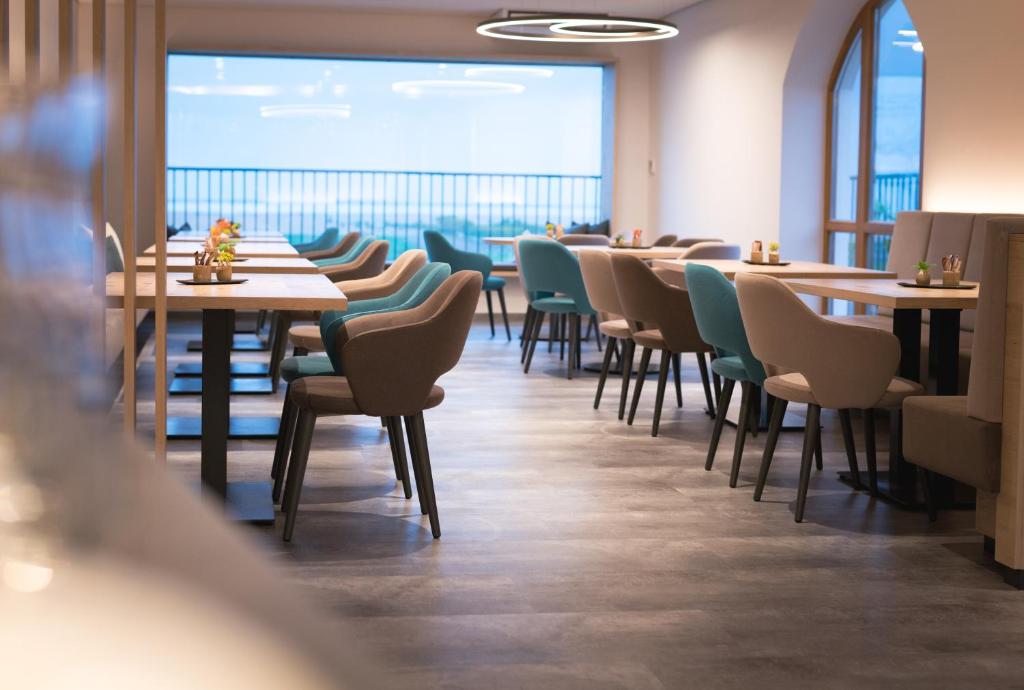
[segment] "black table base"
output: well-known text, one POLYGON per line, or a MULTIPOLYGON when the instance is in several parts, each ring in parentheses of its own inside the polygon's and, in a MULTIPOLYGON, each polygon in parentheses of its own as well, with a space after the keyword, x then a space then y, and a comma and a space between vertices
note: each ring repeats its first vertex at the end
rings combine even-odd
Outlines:
MULTIPOLYGON (((230 349, 233 351, 268 351, 270 347, 269 343, 262 338, 251 334, 243 334, 241 335, 236 335, 229 341, 231 344, 230 349)), ((187 350, 190 352, 198 352, 203 351, 203 340, 192 340, 187 343, 187 350)))
MULTIPOLYGON (((235 395, 252 395, 273 394, 272 380, 268 377, 261 378, 249 377, 242 378, 232 378, 230 384, 230 394, 235 395)), ((176 377, 171 383, 168 389, 170 394, 175 395, 201 394, 203 389, 203 379, 195 377, 176 377)))
MULTIPOLYGON (((256 440, 277 439, 280 419, 276 417, 245 416, 243 417, 231 417, 229 421, 228 438, 234 440, 256 440)), ((167 438, 174 440, 193 440, 200 439, 202 435, 201 417, 178 417, 168 417, 167 424, 167 438)))
MULTIPOLYGON (((230 375, 233 377, 267 377, 269 374, 269 364, 262 362, 233 362, 230 366, 230 375)), ((202 366, 200 362, 188 362, 179 364, 174 370, 175 377, 202 377, 202 366)))

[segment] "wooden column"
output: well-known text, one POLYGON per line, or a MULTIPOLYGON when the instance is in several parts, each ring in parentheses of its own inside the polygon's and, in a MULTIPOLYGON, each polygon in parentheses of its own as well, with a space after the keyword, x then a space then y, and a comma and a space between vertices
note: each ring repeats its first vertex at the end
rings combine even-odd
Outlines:
POLYGON ((57 33, 58 53, 57 57, 59 78, 63 80, 69 78, 73 71, 73 51, 74 45, 73 22, 73 0, 58 0, 57 33))
POLYGON ((34 84, 39 81, 40 58, 39 9, 39 0, 23 0, 24 40, 24 49, 25 83, 34 84))
POLYGON ((166 198, 166 0, 155 0, 154 11, 154 105, 155 121, 153 141, 155 177, 154 209, 155 213, 154 221, 156 250, 155 335, 155 455, 158 461, 164 461, 166 457, 167 385, 167 263, 166 198))
POLYGON ((130 438, 134 438, 136 423, 136 322, 135 318, 136 290, 135 274, 136 270, 135 194, 136 190, 135 121, 136 116, 135 95, 135 76, 137 11, 136 0, 124 0, 123 9, 124 42, 122 59, 123 71, 122 152, 123 237, 122 242, 125 256, 124 323, 123 421, 125 434, 130 438))

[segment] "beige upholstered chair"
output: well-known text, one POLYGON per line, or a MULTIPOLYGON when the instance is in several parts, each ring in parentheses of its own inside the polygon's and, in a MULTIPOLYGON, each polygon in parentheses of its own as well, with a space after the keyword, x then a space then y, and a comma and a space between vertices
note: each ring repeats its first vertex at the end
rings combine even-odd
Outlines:
POLYGON ((652 246, 657 247, 668 247, 673 246, 678 239, 676 235, 672 234, 664 235, 659 237, 653 242, 652 246))
POLYGON ((701 238, 683 238, 679 239, 672 244, 673 247, 689 248, 699 243, 712 242, 722 242, 725 240, 714 238, 701 238))
POLYGON ((733 260, 739 259, 741 251, 739 245, 723 243, 719 241, 708 241, 697 243, 688 248, 679 258, 684 259, 733 260))
POLYGON ((359 239, 361 235, 358 231, 354 231, 348 233, 342 237, 336 245, 327 249, 302 253, 302 257, 312 261, 312 260, 333 258, 342 256, 352 248, 359 239))
POLYGON ((434 539, 441 535, 422 411, 438 406, 444 400, 445 391, 436 384, 437 379, 456 365, 462 353, 482 287, 482 275, 474 271, 463 271, 449 277, 424 303, 410 310, 367 315, 344 324, 333 343, 343 363, 346 376, 311 376, 294 381, 288 393, 299 412, 282 508, 286 515, 283 539, 290 541, 293 531, 315 422, 318 416, 339 415, 365 415, 390 420, 393 426, 401 416, 404 420, 409 440, 413 467, 422 513, 428 514, 434 539))
MULTIPOLYGON (((711 398, 705 355, 713 349, 700 338, 687 290, 666 283, 640 259, 629 255, 617 254, 611 256, 612 270, 623 314, 632 332, 632 340, 643 348, 627 424, 632 424, 637 410, 647 368, 654 350, 662 351, 652 430, 652 437, 657 435, 670 362, 674 364, 678 405, 682 407, 680 360, 680 353, 695 353, 699 361, 703 360, 701 371, 706 397, 711 398)), ((624 362, 624 378, 628 380, 631 363, 628 357, 624 362)))
MULTIPOLYGON (((755 501, 761 497, 787 403, 805 403, 808 408, 795 518, 799 523, 803 518, 812 460, 820 432, 819 421, 821 407, 845 411, 856 409, 864 410, 866 450, 872 493, 877 494, 874 424, 871 410, 899 408, 905 398, 923 393, 923 388, 916 382, 894 376, 899 365, 900 347, 896 336, 878 329, 839 323, 824 318, 815 313, 781 281, 765 275, 740 273, 735 277, 741 313, 753 355, 764 363, 770 375, 763 384, 767 393, 775 397, 768 437, 755 491, 755 501)), ((851 469, 857 478, 855 460, 851 456, 851 469)))
MULTIPOLYGON (((1010 235, 1024 233, 1024 218, 991 219, 987 224, 983 266, 981 270, 981 289, 972 349, 972 362, 967 396, 929 396, 908 400, 904 408, 903 451, 907 460, 926 471, 929 489, 934 489, 933 473, 943 475, 990 493, 997 493, 1000 488, 1000 477, 1003 405, 1003 378, 1005 322, 1008 276, 1008 248, 1010 235)), ((934 491, 928 490, 929 516, 935 520, 934 491)))
POLYGON ((332 282, 337 282, 367 278, 379 275, 384 269, 390 244, 385 240, 374 240, 354 259, 348 263, 320 267, 320 273, 327 276, 332 282))
POLYGON ((567 246, 601 246, 606 247, 610 245, 610 238, 604 235, 567 234, 556 240, 567 246))
MULTIPOLYGON (((372 277, 336 283, 337 287, 345 294, 349 302, 377 298, 392 295, 400 288, 421 268, 426 264, 427 258, 426 252, 421 249, 412 249, 402 253, 383 273, 372 277)), ((312 352, 323 351, 323 346, 319 326, 315 324, 292 325, 288 332, 289 342, 297 349, 312 352)), ((302 320, 316 320, 314 317, 302 320)))
POLYGON ((625 370, 626 366, 624 362, 632 361, 635 346, 631 339, 631 331, 628 324, 621 315, 623 311, 618 295, 611 266, 611 255, 603 251, 581 251, 578 256, 586 290, 591 303, 600 315, 599 332, 609 337, 603 361, 593 408, 598 409, 613 355, 621 347, 622 354, 618 357, 623 367, 622 389, 620 398, 619 419, 623 419, 628 388, 628 380, 625 370))

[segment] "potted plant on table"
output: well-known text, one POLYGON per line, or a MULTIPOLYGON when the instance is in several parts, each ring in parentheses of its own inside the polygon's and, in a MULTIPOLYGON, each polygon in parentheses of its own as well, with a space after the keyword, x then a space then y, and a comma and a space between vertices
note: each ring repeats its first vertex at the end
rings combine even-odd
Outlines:
POLYGON ((763 246, 761 240, 756 240, 752 242, 750 254, 750 262, 754 264, 759 264, 764 263, 763 258, 763 246))
POLYGON ((201 282, 211 282, 212 267, 210 263, 212 259, 212 255, 204 249, 203 253, 197 252, 194 253, 195 264, 193 268, 193 281, 198 283, 201 282))
POLYGON ((930 272, 931 264, 922 260, 915 264, 916 273, 915 280, 918 286, 928 287, 931 282, 931 277, 930 272))
POLYGON ((217 263, 216 273, 218 281, 225 282, 232 280, 232 262, 234 259, 234 249, 230 244, 224 243, 219 245, 216 257, 216 265, 217 263))
POLYGON ((780 244, 774 241, 768 243, 769 256, 769 263, 774 264, 780 264, 780 256, 779 252, 780 248, 780 244))

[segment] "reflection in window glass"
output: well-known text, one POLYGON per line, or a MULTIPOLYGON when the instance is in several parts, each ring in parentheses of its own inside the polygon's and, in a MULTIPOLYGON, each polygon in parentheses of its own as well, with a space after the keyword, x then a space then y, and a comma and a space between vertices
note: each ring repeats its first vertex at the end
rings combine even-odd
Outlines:
MULTIPOLYGON (((857 234, 850 232, 831 232, 829 238, 829 261, 833 264, 845 266, 856 266, 856 246, 857 234)), ((837 315, 854 315, 854 306, 852 302, 841 300, 835 300, 829 299, 827 307, 827 313, 837 315)))
POLYGON ((870 207, 872 221, 893 222, 900 211, 919 209, 924 56, 921 42, 902 0, 890 0, 879 8, 876 15, 876 40, 873 128, 874 133, 871 166, 873 178, 870 207))
POLYGON ((860 133, 861 83, 861 37, 858 33, 846 56, 833 96, 832 186, 830 215, 834 220, 851 221, 856 220, 857 183, 860 133))

